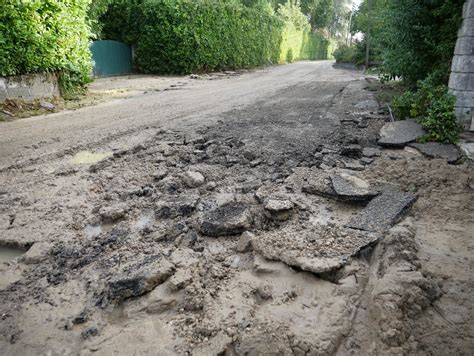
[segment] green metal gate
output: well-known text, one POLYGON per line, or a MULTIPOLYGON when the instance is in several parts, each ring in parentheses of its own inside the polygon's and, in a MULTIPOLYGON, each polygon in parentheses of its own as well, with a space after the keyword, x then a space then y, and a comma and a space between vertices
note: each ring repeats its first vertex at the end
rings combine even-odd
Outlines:
POLYGON ((92 43, 91 50, 94 63, 93 72, 94 76, 100 76, 105 77, 109 76, 124 75, 131 72, 133 60, 132 59, 132 52, 131 47, 121 42, 110 40, 100 40, 92 43))

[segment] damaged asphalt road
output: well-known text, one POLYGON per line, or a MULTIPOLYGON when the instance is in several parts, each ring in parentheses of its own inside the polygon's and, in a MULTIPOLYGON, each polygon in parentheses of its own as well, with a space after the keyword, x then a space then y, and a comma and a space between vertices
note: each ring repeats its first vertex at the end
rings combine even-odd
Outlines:
POLYGON ((0 144, 6 153, 2 160, 0 206, 0 253, 6 261, 0 267, 0 354, 167 354, 217 355, 436 354, 468 354, 472 347, 472 261, 473 195, 472 162, 426 157, 413 147, 383 148, 377 143, 389 114, 380 108, 361 72, 333 69, 330 62, 303 62, 213 81, 201 81, 180 90, 144 95, 103 106, 83 109, 47 119, 18 122, 18 135, 10 122, 7 130, 12 137, 0 144), (25 139, 20 133, 44 122, 52 129, 36 150, 20 149, 25 139), (7 258, 5 246, 28 251, 15 258, 7 258), (83 123, 64 121, 96 113, 97 118, 83 123), (86 125, 84 135, 69 131, 86 125))

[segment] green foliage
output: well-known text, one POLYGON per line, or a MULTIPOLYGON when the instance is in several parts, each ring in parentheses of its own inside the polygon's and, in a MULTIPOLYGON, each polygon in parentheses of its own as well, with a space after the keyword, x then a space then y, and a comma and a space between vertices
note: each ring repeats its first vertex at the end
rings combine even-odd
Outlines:
POLYGON ((448 93, 448 88, 444 85, 437 85, 433 82, 437 79, 429 76, 427 79, 418 83, 419 90, 413 91, 407 91, 393 100, 392 104, 397 118, 404 119, 410 117, 417 119, 424 128, 428 131, 428 135, 423 139, 427 141, 438 141, 448 143, 455 143, 458 141, 460 132, 462 132, 462 128, 457 122, 454 109, 455 101, 455 97, 448 93))
POLYGON ((92 34, 94 38, 101 38, 102 34, 103 24, 100 20, 101 16, 102 16, 107 12, 108 8, 115 0, 93 0, 90 4, 87 14, 88 21, 91 29, 92 34))
POLYGON ((279 6, 277 13, 279 17, 283 22, 281 37, 279 63, 290 62, 294 60, 309 59, 323 59, 328 57, 328 49, 329 42, 323 38, 320 34, 311 31, 311 27, 306 16, 302 13, 300 8, 297 3, 288 2, 279 6))
MULTIPOLYGON (((415 86, 418 80, 423 80, 431 73, 438 72, 439 84, 447 84, 451 60, 453 55, 458 29, 461 22, 463 0, 372 0, 376 2, 373 8, 373 30, 371 34, 373 44, 381 51, 384 62, 384 70, 389 77, 401 77, 409 86, 415 86)), ((363 29, 365 25, 360 25, 365 22, 359 18, 359 29, 363 29)))
POLYGON ((345 44, 340 44, 334 52, 333 54, 335 58, 337 63, 355 63, 355 47, 353 46, 349 46, 345 44))
POLYGON ((91 68, 91 61, 89 47, 89 28, 86 22, 86 13, 90 0, 3 0, 0 9, 0 74, 4 76, 49 71, 64 71, 61 83, 63 88, 71 88, 75 86, 81 86, 88 81, 91 68))
POLYGON ((307 18, 302 14, 297 4, 289 2, 279 8, 276 14, 266 1, 258 1, 246 6, 235 0, 223 0, 219 1, 207 0, 116 0, 101 19, 105 24, 104 33, 107 38, 118 39, 134 46, 137 67, 144 72, 163 73, 184 73, 256 66, 300 59, 314 59, 322 55, 326 56, 328 43, 322 36, 311 33, 307 18))
POLYGON ((393 110, 394 115, 399 119, 405 119, 411 117, 411 111, 415 101, 415 93, 411 91, 407 91, 402 94, 394 98, 392 102, 393 110))
POLYGON ((349 46, 345 44, 339 44, 337 48, 334 52, 334 56, 337 63, 349 63, 357 65, 363 65, 365 62, 365 42, 357 42, 349 46))

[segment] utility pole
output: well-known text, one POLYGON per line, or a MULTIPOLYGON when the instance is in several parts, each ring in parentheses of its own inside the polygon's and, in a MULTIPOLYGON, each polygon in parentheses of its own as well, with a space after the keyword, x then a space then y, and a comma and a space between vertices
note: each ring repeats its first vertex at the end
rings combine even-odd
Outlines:
POLYGON ((372 0, 368 0, 368 17, 367 24, 366 43, 366 54, 365 67, 365 71, 368 71, 369 67, 369 63, 370 45, 370 38, 371 24, 372 0))

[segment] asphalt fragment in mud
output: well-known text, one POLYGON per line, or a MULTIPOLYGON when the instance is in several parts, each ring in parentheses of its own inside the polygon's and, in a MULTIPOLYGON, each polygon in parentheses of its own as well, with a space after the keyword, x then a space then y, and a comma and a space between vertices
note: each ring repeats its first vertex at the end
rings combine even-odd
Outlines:
POLYGON ((107 286, 100 299, 100 305, 107 305, 107 301, 119 302, 132 297, 138 297, 152 290, 158 285, 167 280, 174 273, 174 265, 161 256, 152 256, 145 256, 142 260, 132 262, 120 267, 118 271, 114 271, 110 278, 107 282, 107 286))
POLYGON ((249 229, 252 223, 252 216, 247 208, 244 204, 233 202, 231 202, 218 207, 203 216, 200 226, 200 231, 205 235, 214 237, 239 234, 249 229))
POLYGON ((387 123, 381 128, 380 133, 380 138, 378 142, 379 145, 389 147, 402 147, 414 142, 426 134, 426 131, 415 120, 411 119, 407 119, 407 120, 391 122, 387 123))
POLYGON ((355 229, 373 232, 380 232, 389 228, 399 221, 406 212, 416 202, 416 196, 411 193, 401 191, 395 187, 391 186, 382 187, 381 194, 371 200, 365 208, 350 220, 346 226, 355 229))
POLYGON ((350 262, 350 258, 355 255, 362 249, 367 246, 378 241, 380 236, 374 233, 358 231, 334 225, 315 225, 308 227, 300 225, 300 226, 287 227, 280 230, 264 233, 257 236, 253 241, 253 246, 256 251, 269 260, 280 261, 288 265, 299 269, 317 274, 328 272, 342 267, 350 262))
POLYGON ((429 158, 433 158, 444 159, 449 163, 455 163, 461 158, 461 154, 455 145, 449 144, 445 144, 437 142, 429 142, 425 143, 414 143, 409 146, 418 150, 424 155, 429 158))
POLYGON ((366 202, 373 198, 379 194, 377 190, 370 187, 368 183, 361 179, 353 175, 344 172, 338 173, 331 173, 323 171, 315 171, 308 175, 305 182, 302 187, 302 191, 305 193, 319 195, 328 198, 343 202, 356 203, 366 202))

